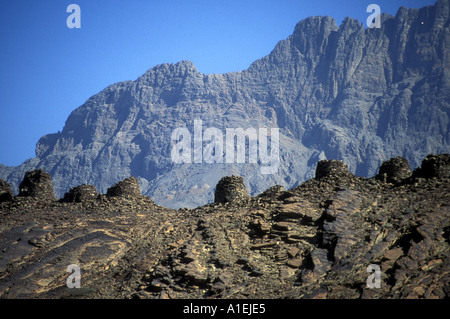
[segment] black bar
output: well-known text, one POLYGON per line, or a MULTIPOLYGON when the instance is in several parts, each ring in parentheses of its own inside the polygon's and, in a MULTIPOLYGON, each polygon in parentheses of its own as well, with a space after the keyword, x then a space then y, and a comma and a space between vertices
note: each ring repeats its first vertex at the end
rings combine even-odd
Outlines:
POLYGON ((110 315, 119 316, 124 311, 131 316, 138 313, 146 314, 145 318, 172 316, 176 318, 236 318, 240 317, 253 318, 273 318, 282 319, 282 315, 288 318, 304 318, 309 317, 313 314, 322 317, 327 316, 334 317, 342 315, 361 318, 365 316, 372 315, 384 317, 400 313, 402 318, 415 315, 420 311, 428 309, 434 313, 448 308, 448 300, 392 300, 388 299, 376 300, 318 300, 254 299, 210 299, 154 300, 140 300, 68 299, 62 300, 38 299, 8 300, 4 299, 0 301, 0 306, 3 312, 10 310, 15 314, 26 315, 36 315, 42 313, 54 312, 55 315, 72 314, 81 317, 97 315, 103 316, 110 315))

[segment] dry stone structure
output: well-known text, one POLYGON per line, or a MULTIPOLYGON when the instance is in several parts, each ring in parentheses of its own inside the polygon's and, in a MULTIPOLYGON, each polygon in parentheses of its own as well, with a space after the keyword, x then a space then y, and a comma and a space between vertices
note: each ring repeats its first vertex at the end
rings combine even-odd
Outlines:
POLYGON ((140 186, 139 185, 139 181, 134 177, 129 177, 117 183, 108 189, 106 195, 109 196, 113 197, 118 196, 130 196, 134 197, 141 196, 140 186))
POLYGON ((221 179, 216 186, 214 203, 242 203, 248 201, 250 197, 249 193, 245 186, 243 178, 239 176, 226 176, 221 179))
POLYGON ((394 183, 399 182, 411 176, 411 170, 408 162, 405 158, 401 157, 396 157, 384 162, 383 162, 376 177, 378 179, 388 182, 394 183))
POLYGON ((12 200, 12 199, 14 196, 11 186, 5 181, 1 179, 0 180, 0 202, 12 200))
POLYGON ((82 184, 84 185, 77 186, 70 189, 69 192, 65 193, 63 200, 63 201, 68 202, 81 202, 93 200, 97 198, 98 194, 97 190, 94 185, 90 185, 82 184))
POLYGON ((54 200, 54 195, 52 181, 50 174, 41 169, 31 171, 26 172, 22 182, 20 183, 19 188, 19 192, 18 196, 25 197, 31 197, 36 198, 42 200, 54 200))

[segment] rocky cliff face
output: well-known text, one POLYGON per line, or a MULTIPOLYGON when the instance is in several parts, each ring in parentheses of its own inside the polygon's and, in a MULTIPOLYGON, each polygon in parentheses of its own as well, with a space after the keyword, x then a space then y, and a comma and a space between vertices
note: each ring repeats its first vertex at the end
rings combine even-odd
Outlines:
POLYGON ((317 160, 328 158, 344 160, 351 172, 361 176, 373 176, 383 160, 400 155, 406 158, 414 170, 428 153, 441 153, 450 151, 450 60, 449 1, 441 0, 434 5, 418 9, 401 8, 395 16, 383 15, 380 29, 366 29, 356 20, 348 18, 338 27, 331 17, 312 17, 299 22, 290 37, 278 43, 269 55, 253 63, 246 71, 223 74, 202 74, 188 61, 158 65, 135 80, 115 84, 106 88, 71 113, 62 132, 43 136, 36 145, 36 157, 15 168, 0 166, 0 177, 8 181, 16 192, 25 172, 41 167, 51 174, 56 195, 60 197, 72 187, 83 184, 95 185, 102 194, 109 186, 129 176, 138 178, 142 192, 152 197, 156 203, 170 207, 193 207, 214 201, 214 187, 223 176, 232 175, 242 176, 251 195, 255 195, 276 184, 290 188, 313 176, 317 160), (202 132, 213 126, 225 134, 227 128, 280 128, 280 164, 275 174, 260 174, 261 162, 237 164, 175 163, 171 160, 171 134, 177 127, 185 127, 194 135, 194 118, 202 121, 202 132))

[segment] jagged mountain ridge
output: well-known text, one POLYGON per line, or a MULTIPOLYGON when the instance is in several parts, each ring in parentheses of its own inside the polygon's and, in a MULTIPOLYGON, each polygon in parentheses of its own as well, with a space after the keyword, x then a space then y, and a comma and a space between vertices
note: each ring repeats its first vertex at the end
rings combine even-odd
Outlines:
POLYGON ((449 2, 440 0, 435 5, 417 9, 400 8, 395 17, 383 14, 380 29, 367 29, 357 20, 347 17, 339 27, 332 17, 311 17, 297 23, 292 35, 278 43, 269 55, 255 62, 245 71, 222 74, 200 74, 192 62, 184 61, 174 64, 162 64, 150 69, 136 80, 113 84, 94 96, 71 113, 61 133, 43 136, 36 145, 36 157, 15 168, 0 166, 0 177, 6 179, 16 192, 25 172, 38 167, 51 173, 56 195, 61 196, 71 187, 85 183, 94 185, 103 193, 109 185, 131 175, 139 179, 143 193, 152 197, 158 204, 169 207, 193 207, 213 201, 214 186, 223 175, 242 175, 251 194, 255 195, 276 184, 290 188, 313 176, 316 161, 324 158, 343 159, 352 171, 361 176, 373 176, 383 160, 402 154, 414 169, 428 153, 444 153, 450 150, 449 118, 450 110, 449 2), (203 128, 216 127, 223 131, 231 127, 280 127, 280 166, 277 174, 261 175, 257 164, 174 164, 170 157, 172 131, 178 127, 186 127, 192 132, 195 118, 203 120, 203 128))

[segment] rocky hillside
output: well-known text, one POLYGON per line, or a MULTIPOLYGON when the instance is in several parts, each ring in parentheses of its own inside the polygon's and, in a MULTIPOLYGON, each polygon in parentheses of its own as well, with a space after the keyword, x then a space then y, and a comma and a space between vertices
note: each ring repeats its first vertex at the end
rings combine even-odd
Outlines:
POLYGON ((314 176, 316 161, 331 158, 346 161, 351 172, 359 176, 373 176, 383 161, 398 155, 405 157, 413 169, 419 166, 422 159, 429 153, 447 153, 450 149, 450 80, 449 1, 439 0, 435 5, 417 9, 401 8, 395 17, 383 14, 380 29, 367 29, 355 19, 346 18, 339 27, 332 17, 312 17, 298 22, 291 36, 279 42, 269 55, 256 61, 245 71, 222 74, 201 74, 190 61, 155 66, 134 81, 113 84, 89 99, 70 114, 62 131, 42 137, 36 145, 36 156, 17 167, 0 166, 0 178, 7 180, 16 195, 25 173, 40 167, 51 175, 56 195, 60 197, 72 187, 83 184, 93 185, 103 194, 109 186, 129 176, 138 178, 142 193, 150 196, 157 204, 172 208, 193 207, 213 202, 215 186, 223 176, 241 175, 251 196, 255 196, 276 183, 289 189, 314 176), (208 164, 204 162, 188 164, 175 164, 171 158, 171 134, 176 128, 185 127, 193 134, 195 118, 203 121, 203 131, 214 126, 225 134, 226 128, 280 128, 280 165, 275 174, 260 174, 261 162, 240 164, 208 164))
POLYGON ((315 177, 288 191, 278 185, 271 187, 258 196, 250 197, 242 177, 230 176, 222 178, 215 189, 214 203, 193 209, 173 210, 156 205, 149 197, 141 195, 138 180, 130 177, 110 187, 105 195, 99 194, 93 185, 82 185, 72 188, 59 200, 53 199, 50 175, 41 169, 27 173, 20 186, 20 194, 14 197, 9 185, 0 179, 0 298, 303 298, 450 298, 450 154, 428 155, 413 173, 406 158, 398 157, 383 162, 376 176, 369 178, 354 176, 343 161, 321 160, 316 164, 315 177), (73 263, 81 268, 80 288, 68 288, 65 283, 70 274, 65 270, 73 263), (374 274, 366 270, 371 265, 380 268, 379 288, 367 287, 368 277, 374 274))

